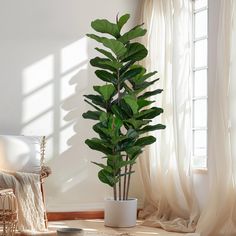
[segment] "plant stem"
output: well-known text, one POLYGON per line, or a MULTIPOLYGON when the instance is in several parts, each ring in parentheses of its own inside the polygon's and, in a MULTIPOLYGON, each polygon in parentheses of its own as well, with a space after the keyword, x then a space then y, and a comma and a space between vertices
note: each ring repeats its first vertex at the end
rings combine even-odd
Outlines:
POLYGON ((117 200, 117 196, 116 183, 113 187, 114 200, 117 200))
POLYGON ((132 165, 130 163, 129 167, 129 171, 127 172, 129 172, 128 176, 128 180, 126 192, 126 196, 125 200, 128 200, 129 189, 130 185, 131 173, 132 169, 132 165))
MULTIPOLYGON (((119 200, 121 200, 121 179, 119 179, 119 200)), ((119 176, 121 173, 121 168, 119 171, 119 176)))
MULTIPOLYGON (((125 167, 125 172, 123 186, 123 200, 125 200, 126 196, 126 189, 127 175, 127 164, 125 167)), ((128 161, 128 155, 126 155, 126 157, 125 161, 128 161)))

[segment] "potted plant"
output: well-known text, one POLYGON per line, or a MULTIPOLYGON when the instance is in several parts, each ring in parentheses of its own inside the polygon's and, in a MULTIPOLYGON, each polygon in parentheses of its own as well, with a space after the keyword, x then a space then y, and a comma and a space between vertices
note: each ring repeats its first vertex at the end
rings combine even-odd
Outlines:
POLYGON ((112 23, 105 19, 97 19, 91 23, 91 27, 100 34, 87 34, 87 36, 102 44, 102 48, 95 48, 101 55, 90 60, 90 64, 98 69, 94 73, 104 84, 93 86, 94 94, 84 95, 86 104, 87 102, 94 109, 82 114, 85 119, 91 119, 96 121, 92 129, 97 133, 97 137, 88 139, 84 142, 92 149, 103 153, 102 162, 92 162, 102 169, 97 173, 100 181, 112 187, 114 195, 113 198, 105 202, 105 226, 123 227, 134 226, 136 222, 137 206, 137 199, 130 199, 128 196, 129 192, 131 175, 134 173, 133 166, 145 147, 155 142, 156 138, 148 134, 149 132, 166 128, 161 124, 150 124, 154 118, 158 116, 163 112, 162 108, 156 106, 156 101, 149 98, 162 92, 162 89, 157 89, 150 91, 149 87, 159 79, 149 79, 157 73, 156 71, 147 73, 146 69, 137 63, 147 56, 148 52, 144 45, 134 40, 145 35, 147 31, 141 27, 144 25, 138 25, 126 32, 121 32, 123 27, 131 16, 126 14, 116 19, 116 23, 112 23), (133 216, 130 215, 131 210, 127 209, 129 204, 133 210, 133 216), (122 213, 122 209, 126 211, 122 213))

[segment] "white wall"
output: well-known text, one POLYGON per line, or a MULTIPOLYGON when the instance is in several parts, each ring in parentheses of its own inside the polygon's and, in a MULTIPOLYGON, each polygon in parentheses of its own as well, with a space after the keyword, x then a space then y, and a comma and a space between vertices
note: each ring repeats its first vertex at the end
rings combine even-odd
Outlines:
MULTIPOLYGON (((89 108, 83 101, 82 95, 89 93, 93 84, 97 82, 92 69, 87 62, 95 55, 94 48, 96 44, 85 37, 86 33, 91 32, 90 25, 91 21, 98 18, 107 18, 115 21, 116 14, 131 13, 132 17, 129 26, 131 27, 137 21, 141 0, 101 0, 97 1, 91 0, 42 0, 38 1, 24 0, 19 1, 11 0, 0 0, 0 134, 48 135, 47 163, 53 168, 53 175, 46 181, 47 206, 49 211, 73 211, 102 208, 102 204, 104 197, 110 194, 109 190, 97 180, 97 174, 98 168, 89 162, 96 159, 100 156, 95 152, 90 150, 84 143, 85 139, 94 135, 91 129, 92 122, 82 119, 81 114, 89 108)), ((134 196, 142 198, 139 179, 135 178, 132 190, 134 196)))

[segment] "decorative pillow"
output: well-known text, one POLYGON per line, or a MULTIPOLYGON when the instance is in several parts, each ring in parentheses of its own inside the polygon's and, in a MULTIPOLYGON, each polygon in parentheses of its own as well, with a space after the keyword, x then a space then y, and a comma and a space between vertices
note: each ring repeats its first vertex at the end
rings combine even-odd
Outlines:
POLYGON ((4 135, 0 135, 0 170, 16 172, 36 173, 40 173, 41 167, 41 153, 40 146, 42 137, 30 136, 24 136, 4 135))

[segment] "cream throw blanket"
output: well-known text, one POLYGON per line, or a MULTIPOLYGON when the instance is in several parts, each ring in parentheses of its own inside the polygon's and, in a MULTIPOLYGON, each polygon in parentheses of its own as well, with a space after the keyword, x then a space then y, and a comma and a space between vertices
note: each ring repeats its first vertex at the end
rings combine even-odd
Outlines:
POLYGON ((12 188, 17 198, 18 204, 18 227, 17 227, 19 231, 24 232, 46 231, 45 227, 44 218, 44 207, 40 185, 40 178, 39 174, 26 173, 18 172, 13 173, 5 172, 0 172, 0 188, 12 188))

